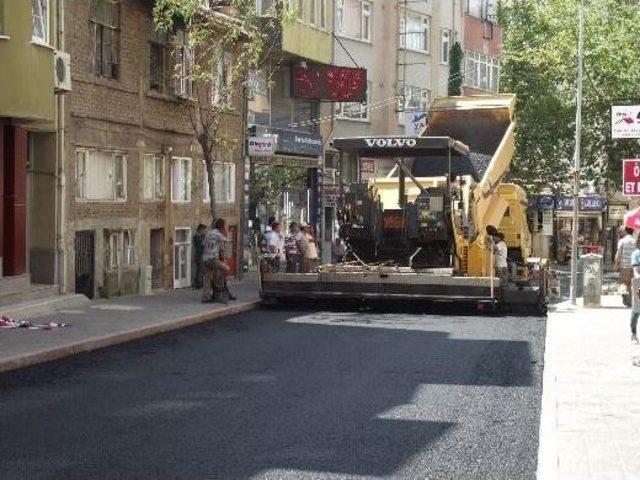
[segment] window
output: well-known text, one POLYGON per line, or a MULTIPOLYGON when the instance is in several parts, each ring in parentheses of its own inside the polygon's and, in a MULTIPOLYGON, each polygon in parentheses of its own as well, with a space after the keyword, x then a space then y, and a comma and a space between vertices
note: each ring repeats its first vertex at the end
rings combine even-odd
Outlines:
MULTIPOLYGON (((32 0, 32 14, 33 20, 32 39, 37 42, 48 43, 49 39, 49 0, 32 0)), ((1 24, 0 26, 0 32, 1 30, 1 24)))
POLYGON ((298 17, 300 21, 304 20, 304 0, 298 0, 298 17))
POLYGON ((231 54, 224 52, 218 55, 219 56, 214 77, 212 98, 214 104, 228 105, 230 98, 230 92, 232 77, 232 61, 231 54))
POLYGON ((371 92, 372 82, 367 82, 367 99, 366 103, 352 102, 336 102, 335 104, 336 116, 341 119, 369 121, 369 107, 371 92))
POLYGON ((371 34, 370 30, 371 28, 371 3, 367 1, 361 1, 361 18, 360 39, 367 41, 371 40, 370 36, 371 34))
POLYGON ((184 97, 192 97, 194 92, 193 89, 193 64, 194 60, 192 47, 188 43, 187 35, 181 30, 177 30, 175 37, 175 60, 176 64, 175 69, 174 88, 176 95, 184 97))
POLYGON ((429 99, 429 91, 425 88, 415 86, 405 85, 404 89, 403 102, 400 106, 399 123, 404 124, 406 115, 403 112, 424 112, 427 110, 429 99))
POLYGON ((341 33, 344 31, 345 19, 345 0, 335 0, 335 30, 337 33, 341 33))
POLYGON ((407 12, 406 17, 400 19, 400 43, 401 47, 411 50, 427 52, 430 50, 429 40, 430 30, 430 18, 425 16, 407 12))
POLYGON ((134 266, 136 261, 135 250, 135 230, 130 229, 124 230, 105 230, 105 264, 107 269, 116 269, 120 267, 134 266))
MULTIPOLYGON (((214 182, 215 202, 219 204, 222 203, 235 203, 235 164, 230 162, 218 162, 214 164, 214 182)), ((209 181, 206 166, 203 162, 203 202, 210 202, 209 189, 209 181)))
POLYGON ((182 203, 189 202, 191 198, 191 158, 173 157, 172 162, 171 177, 172 175, 172 201, 176 203, 182 203))
POLYGON ((320 4, 319 3, 320 9, 320 27, 325 30, 327 26, 326 22, 327 18, 326 19, 327 0, 319 0, 320 4))
POLYGON ((167 55, 167 32, 157 30, 151 21, 150 23, 150 59, 149 82, 149 89, 154 91, 161 92, 165 90, 167 55))
POLYGON ((142 195, 144 200, 160 200, 164 199, 164 157, 160 155, 150 154, 144 155, 143 176, 143 190, 142 195))
POLYGON ((489 40, 493 39, 493 23, 489 22, 490 21, 485 21, 484 24, 484 29, 483 38, 489 40))
POLYGON ((123 230, 122 234, 123 238, 122 243, 123 248, 122 255, 122 266, 131 266, 135 264, 135 232, 133 229, 123 230))
POLYGON ((316 25, 316 11, 317 7, 316 4, 316 0, 309 0, 310 6, 310 12, 309 23, 314 26, 316 25))
POLYGON ((5 33, 4 26, 4 0, 0 0, 0 35, 2 35, 5 33))
POLYGON ((91 0, 90 23, 92 42, 92 65, 93 71, 96 75, 114 79, 118 78, 119 72, 119 39, 120 17, 119 2, 114 0, 91 0))
POLYGON ((445 64, 449 64, 450 46, 450 34, 451 34, 450 30, 442 30, 441 35, 441 62, 445 64))
POLYGON ((465 55, 465 85, 479 90, 495 92, 499 92, 499 73, 500 75, 499 60, 496 58, 492 58, 486 55, 471 51, 467 51, 465 55))
POLYGON ((466 0, 466 12, 470 15, 477 18, 482 18, 482 6, 485 0, 466 0))
POLYGON ((498 92, 499 70, 499 63, 497 59, 493 59, 485 55, 469 51, 466 52, 465 69, 465 85, 481 90, 498 92))
POLYGON ((76 198, 85 200, 102 201, 126 201, 126 158, 124 154, 115 152, 84 149, 77 149, 76 154, 76 198))

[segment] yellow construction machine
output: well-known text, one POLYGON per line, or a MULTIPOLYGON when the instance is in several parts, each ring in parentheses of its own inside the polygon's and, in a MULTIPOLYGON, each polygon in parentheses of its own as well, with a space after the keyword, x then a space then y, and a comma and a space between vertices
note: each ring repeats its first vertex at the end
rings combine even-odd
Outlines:
POLYGON ((514 153, 515 96, 510 94, 437 98, 430 104, 428 127, 418 136, 385 136, 342 138, 334 139, 333 146, 343 154, 395 165, 386 176, 369 182, 344 186, 344 198, 340 209, 341 235, 349 245, 348 261, 337 265, 325 265, 310 273, 264 273, 261 279, 262 295, 265 300, 287 298, 410 299, 438 302, 470 302, 491 310, 502 307, 512 310, 545 311, 547 299, 546 270, 543 264, 531 259, 531 238, 526 215, 527 202, 524 190, 516 184, 503 183, 514 153), (512 268, 511 283, 502 285, 495 275, 493 239, 487 233, 496 230, 504 232, 512 268))

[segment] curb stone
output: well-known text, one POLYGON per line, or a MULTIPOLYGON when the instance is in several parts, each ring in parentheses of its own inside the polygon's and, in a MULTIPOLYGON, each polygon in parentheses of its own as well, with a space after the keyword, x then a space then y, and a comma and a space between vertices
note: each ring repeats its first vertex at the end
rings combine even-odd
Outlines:
POLYGON ((134 329, 101 336, 92 337, 66 345, 18 355, 4 359, 0 359, 0 373, 60 359, 81 353, 92 351, 130 342, 136 340, 162 333, 171 331, 241 313, 247 312, 255 309, 260 305, 260 300, 252 300, 238 303, 228 307, 196 315, 192 315, 156 324, 143 326, 134 329))

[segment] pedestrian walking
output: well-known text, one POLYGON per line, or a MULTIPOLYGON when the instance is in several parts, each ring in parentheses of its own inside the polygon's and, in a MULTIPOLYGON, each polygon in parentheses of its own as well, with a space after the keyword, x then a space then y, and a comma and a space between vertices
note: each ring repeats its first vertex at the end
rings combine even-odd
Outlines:
POLYGON ((297 222, 292 222, 289 226, 289 235, 286 237, 285 242, 286 270, 287 273, 298 273, 300 266, 300 253, 297 244, 297 238, 299 234, 299 228, 297 222))
POLYGON ((203 265, 204 242, 206 227, 204 224, 199 224, 195 234, 192 239, 193 249, 194 253, 195 269, 194 288, 199 289, 203 287, 204 264, 203 265))
POLYGON ((634 344, 638 344, 637 329, 638 318, 640 317, 640 239, 636 243, 636 247, 631 256, 631 265, 633 269, 633 278, 631 281, 631 319, 630 323, 631 335, 631 340, 634 344))
POLYGON ((634 230, 628 227, 625 230, 625 236, 618 242, 616 255, 614 263, 614 267, 619 273, 619 283, 622 287, 622 295, 624 306, 631 306, 631 297, 630 293, 631 289, 631 281, 633 277, 633 268, 631 264, 631 256, 636 247, 636 241, 633 236, 634 230))
POLYGON ((494 236, 494 247, 495 261, 496 275, 500 280, 502 288, 507 285, 509 280, 508 269, 508 249, 506 244, 504 241, 504 234, 501 232, 497 232, 494 236))
POLYGON ((227 291, 226 278, 230 269, 224 262, 224 247, 227 239, 221 233, 225 226, 224 220, 218 218, 205 233, 204 242, 203 262, 204 266, 202 301, 204 303, 213 301, 215 302, 228 303, 229 297, 227 291))
POLYGON ((346 245, 343 239, 338 236, 332 244, 332 263, 334 264, 341 263, 344 259, 345 254, 346 256, 347 249, 346 245))

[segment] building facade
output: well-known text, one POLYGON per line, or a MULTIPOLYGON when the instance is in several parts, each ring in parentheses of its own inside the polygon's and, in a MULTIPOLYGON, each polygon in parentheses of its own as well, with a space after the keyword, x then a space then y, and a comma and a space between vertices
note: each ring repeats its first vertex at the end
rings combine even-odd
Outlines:
MULTIPOLYGON (((66 47, 71 55, 73 88, 67 98, 64 133, 65 215, 67 227, 64 246, 69 255, 66 271, 68 290, 92 296, 111 296, 138 292, 150 288, 183 288, 192 285, 192 239, 198 224, 211 225, 207 176, 201 149, 196 139, 190 115, 195 86, 186 73, 193 58, 182 30, 166 33, 155 31, 152 20, 152 2, 140 0, 93 0, 84 2, 66 2, 66 47)), ((236 146, 217 154, 216 177, 217 215, 226 220, 231 241, 230 266, 235 273, 239 260, 239 243, 242 238, 243 165, 242 154, 243 125, 242 98, 233 98, 237 108, 222 119, 224 134, 237 139, 236 146)))
POLYGON ((502 50, 502 30, 497 24, 497 8, 498 0, 462 0, 464 4, 464 23, 463 48, 465 60, 464 70, 465 74, 463 88, 465 94, 497 93, 499 89, 499 83, 500 67, 499 60, 502 50))
POLYGON ((14 294, 23 296, 29 293, 33 284, 58 285, 58 237, 61 227, 57 192, 58 166, 56 152, 56 138, 58 103, 55 95, 54 62, 59 41, 57 34, 58 15, 63 4, 54 0, 36 0, 32 2, 10 1, 0 1, 0 304, 14 294))

